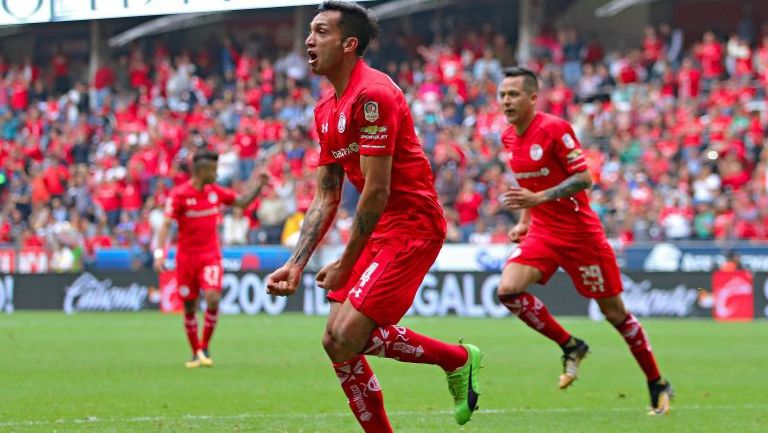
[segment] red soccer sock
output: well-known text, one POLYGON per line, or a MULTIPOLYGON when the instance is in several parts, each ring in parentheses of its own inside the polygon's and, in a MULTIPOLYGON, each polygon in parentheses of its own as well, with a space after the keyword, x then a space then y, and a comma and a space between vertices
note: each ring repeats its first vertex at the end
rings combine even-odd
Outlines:
POLYGON ((570 340, 571 336, 554 318, 540 299, 524 291, 523 293, 507 295, 502 295, 498 298, 512 313, 518 315, 519 318, 530 327, 550 339, 554 341, 561 346, 570 340))
POLYGON ((630 312, 620 325, 614 325, 624 338, 637 362, 647 377, 648 382, 654 382, 660 378, 660 373, 647 336, 642 326, 630 312))
POLYGON ((184 320, 184 324, 189 343, 191 348, 194 355, 200 347, 198 339, 198 323, 197 318, 195 313, 185 313, 184 320))
POLYGON ((334 369, 343 390, 348 399, 348 403, 360 425, 366 433, 392 433, 393 431, 388 419, 384 406, 383 395, 377 379, 363 355, 359 355, 347 361, 333 364, 334 369))
POLYGON ((218 309, 212 309, 208 308, 205 314, 204 321, 203 335, 201 347, 203 350, 207 350, 216 326, 218 317, 218 309))
POLYGON ((363 352, 365 354, 394 359, 404 362, 415 363, 433 364, 438 365, 446 371, 453 371, 463 366, 467 362, 468 356, 467 352, 462 346, 450 344, 417 333, 405 327, 389 325, 377 328, 373 330, 363 352))

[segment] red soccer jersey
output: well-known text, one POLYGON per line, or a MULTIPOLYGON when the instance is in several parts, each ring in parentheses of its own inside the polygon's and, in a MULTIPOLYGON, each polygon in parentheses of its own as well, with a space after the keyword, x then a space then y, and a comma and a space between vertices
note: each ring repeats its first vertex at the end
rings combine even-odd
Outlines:
POLYGON ((166 202, 165 211, 166 216, 177 220, 179 230, 177 257, 206 257, 221 258, 217 227, 220 217, 220 205, 230 205, 235 201, 236 195, 232 190, 213 184, 206 185, 202 190, 198 190, 193 187, 190 180, 173 188, 169 197, 166 202))
POLYGON ((333 91, 326 94, 318 103, 315 109, 315 121, 320 141, 320 165, 340 164, 351 182, 359 192, 363 190, 365 180, 360 167, 360 155, 377 156, 389 155, 393 157, 389 200, 372 236, 376 238, 395 235, 416 238, 444 239, 446 231, 446 224, 433 183, 433 173, 415 132, 412 117, 403 93, 387 75, 371 68, 360 59, 353 70, 348 85, 341 97, 337 99, 333 91))
MULTIPOLYGON (((550 188, 560 183, 575 173, 587 170, 587 165, 582 148, 569 124, 560 118, 544 113, 536 113, 535 117, 522 136, 518 135, 514 126, 510 126, 502 135, 502 141, 508 153, 508 163, 521 187, 536 192, 550 188)), ((603 229, 599 219, 591 208, 586 191, 579 191, 573 196, 543 203, 531 209, 532 222, 528 233, 561 239, 581 239, 599 234, 603 236, 603 229)))

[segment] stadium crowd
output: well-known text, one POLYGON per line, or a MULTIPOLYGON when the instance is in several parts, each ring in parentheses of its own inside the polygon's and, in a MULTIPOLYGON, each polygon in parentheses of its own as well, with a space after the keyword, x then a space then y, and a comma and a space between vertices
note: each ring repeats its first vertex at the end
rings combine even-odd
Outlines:
MULTIPOLYGON (((246 211, 228 210, 220 226, 224 245, 294 243, 302 217, 312 198, 317 151, 312 105, 329 84, 309 74, 303 52, 278 53, 265 42, 242 36, 242 41, 226 38, 209 47, 170 47, 157 39, 141 41, 100 67, 88 82, 73 79, 69 57, 57 52, 44 62, 10 63, 0 57, 0 244, 52 249, 51 269, 66 270, 90 260, 98 248, 131 247, 143 252, 140 265, 149 265, 154 229, 159 225, 170 188, 188 178, 189 156, 196 146, 209 145, 219 153, 219 183, 241 189, 255 168, 265 168, 273 178, 271 188, 246 211)), ((569 119, 585 149, 595 182, 591 200, 610 236, 623 246, 637 241, 671 239, 768 239, 767 153, 763 151, 768 120, 764 101, 768 84, 768 31, 753 43, 734 34, 724 39, 708 31, 697 41, 684 41, 681 32, 664 25, 647 28, 641 46, 610 52, 597 40, 584 41, 574 29, 542 33, 534 42, 530 66, 540 74, 543 90, 539 97, 541 109, 569 119)), ((454 32, 448 39, 436 35, 428 43, 399 34, 395 40, 373 43, 366 59, 389 74, 407 95, 421 139, 433 166, 438 193, 450 223, 448 242, 504 243, 515 217, 502 209, 497 198, 508 181, 500 135, 506 125, 496 101, 495 88, 505 66, 515 64, 514 50, 503 36, 487 26, 481 31, 454 32)), ((347 186, 330 242, 343 242, 349 230, 356 200, 355 190, 347 186)))

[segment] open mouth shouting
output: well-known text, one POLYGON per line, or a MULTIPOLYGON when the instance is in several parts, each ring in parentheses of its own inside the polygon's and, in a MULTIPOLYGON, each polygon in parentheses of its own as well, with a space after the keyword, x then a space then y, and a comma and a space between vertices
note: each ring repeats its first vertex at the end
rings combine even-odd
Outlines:
POLYGON ((309 49, 307 50, 308 58, 308 63, 312 66, 316 65, 318 60, 318 56, 317 55, 313 50, 309 49))

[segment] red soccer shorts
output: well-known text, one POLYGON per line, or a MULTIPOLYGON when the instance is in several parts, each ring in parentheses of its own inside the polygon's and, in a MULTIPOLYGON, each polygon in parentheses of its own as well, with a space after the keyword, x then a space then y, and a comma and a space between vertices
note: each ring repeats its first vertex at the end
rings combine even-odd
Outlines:
POLYGON ((357 261, 346 283, 342 288, 328 293, 328 300, 342 303, 348 298, 354 307, 381 326, 397 324, 409 309, 425 276, 433 264, 442 246, 443 240, 384 237, 369 241, 357 261))
POLYGON ((177 285, 179 296, 185 301, 194 300, 198 298, 201 290, 205 291, 210 290, 222 292, 222 269, 221 258, 217 257, 203 257, 177 258, 177 285))
POLYGON ((623 291, 620 272, 612 249, 604 237, 597 237, 577 242, 559 240, 551 238, 533 235, 528 235, 522 242, 517 250, 513 251, 507 263, 513 262, 533 267, 539 270, 543 274, 539 284, 545 284, 556 271, 561 266, 570 276, 579 293, 587 298, 596 299, 614 296, 619 294, 623 291))

